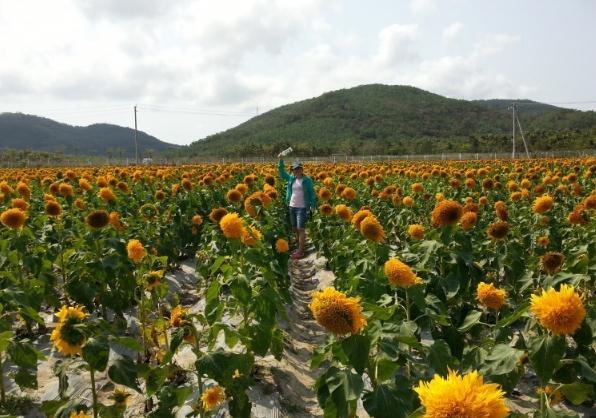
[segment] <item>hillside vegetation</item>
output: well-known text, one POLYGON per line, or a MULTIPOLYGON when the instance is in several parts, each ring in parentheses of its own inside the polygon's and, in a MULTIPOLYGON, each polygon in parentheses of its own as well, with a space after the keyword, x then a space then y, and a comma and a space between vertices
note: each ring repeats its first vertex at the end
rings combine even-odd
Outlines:
MULTIPOLYGON (((18 113, 1 113, 0 118, 0 149, 43 151, 73 155, 111 155, 115 157, 134 157, 135 153, 134 138, 134 129, 108 124, 94 124, 86 127, 69 125, 46 118, 18 113)), ((162 141, 139 130, 138 135, 139 157, 149 156, 154 153, 177 147, 162 141)))
MULTIPOLYGON (((512 100, 467 101, 448 98, 413 87, 380 85, 367 85, 325 93, 318 97, 279 107, 252 119, 236 127, 195 142, 187 149, 180 150, 184 155, 209 156, 253 156, 272 155, 290 145, 301 155, 358 154, 401 154, 455 152, 500 152, 510 150, 511 114, 507 109, 512 100)), ((532 150, 593 149, 596 138, 596 113, 565 109, 526 100, 518 100, 520 119, 532 150)))

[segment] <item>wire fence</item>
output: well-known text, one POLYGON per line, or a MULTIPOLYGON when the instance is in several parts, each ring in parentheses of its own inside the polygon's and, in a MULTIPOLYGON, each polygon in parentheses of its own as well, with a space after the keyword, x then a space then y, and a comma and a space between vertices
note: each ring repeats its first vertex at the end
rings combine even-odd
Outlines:
MULTIPOLYGON (((137 164, 133 158, 113 158, 91 157, 65 156, 60 159, 29 159, 17 161, 4 160, 0 152, 0 167, 5 168, 75 167, 114 166, 173 166, 214 163, 232 164, 237 163, 243 164, 268 163, 276 163, 278 158, 273 156, 253 157, 182 157, 173 158, 159 157, 150 159, 146 158, 137 164)), ((336 154, 325 156, 290 156, 285 159, 289 161, 298 160, 304 163, 354 163, 400 161, 432 161, 485 160, 502 160, 513 159, 512 153, 442 153, 440 154, 413 154, 391 155, 358 155, 336 154)), ((568 151, 541 151, 529 153, 531 159, 542 158, 581 158, 596 156, 596 149, 568 151)), ((515 160, 524 160, 529 159, 525 153, 515 154, 515 160)))

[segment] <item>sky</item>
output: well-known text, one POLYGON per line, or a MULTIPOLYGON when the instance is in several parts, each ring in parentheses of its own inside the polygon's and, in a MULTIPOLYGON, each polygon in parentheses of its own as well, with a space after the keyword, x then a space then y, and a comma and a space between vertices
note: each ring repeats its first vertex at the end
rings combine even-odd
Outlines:
POLYGON ((497 2, 481 0, 89 0, 0 0, 0 111, 35 114, 77 126, 105 122, 134 128, 133 106, 138 105, 138 128, 167 142, 186 144, 232 127, 277 106, 317 96, 327 91, 374 83, 411 85, 448 97, 464 99, 525 98, 585 110, 596 110, 596 0, 502 0, 497 2))

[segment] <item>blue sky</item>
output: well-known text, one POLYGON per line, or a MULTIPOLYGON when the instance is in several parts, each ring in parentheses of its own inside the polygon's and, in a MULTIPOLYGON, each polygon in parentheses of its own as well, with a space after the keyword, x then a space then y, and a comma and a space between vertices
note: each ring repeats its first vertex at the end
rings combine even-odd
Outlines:
POLYGON ((434 0, 381 1, 299 0, 219 0, 126 0, 0 0, 0 113, 17 111, 40 115, 76 125, 104 122, 133 126, 132 106, 139 105, 139 128, 166 141, 184 144, 239 124, 256 114, 283 104, 320 95, 326 91, 369 83, 408 84, 450 97, 470 99, 501 98, 526 98, 553 103, 584 102, 563 105, 583 109, 596 109, 596 24, 596 2, 588 0, 563 1, 547 0, 508 1, 434 0))

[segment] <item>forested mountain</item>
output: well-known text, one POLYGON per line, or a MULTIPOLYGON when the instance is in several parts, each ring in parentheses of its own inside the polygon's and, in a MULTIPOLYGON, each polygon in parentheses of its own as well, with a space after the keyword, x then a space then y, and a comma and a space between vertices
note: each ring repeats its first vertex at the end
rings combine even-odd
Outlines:
MULTIPOLYGON (((328 155, 334 153, 357 154, 397 154, 459 152, 497 152, 510 150, 511 112, 507 109, 514 100, 491 100, 469 101, 448 98, 409 86, 394 86, 374 84, 328 92, 318 97, 279 107, 254 118, 236 127, 192 143, 189 149, 183 149, 184 155, 219 156, 255 156, 272 155, 290 145, 301 155, 328 155)), ((515 100, 518 104, 518 114, 531 148, 535 150, 584 149, 593 148, 596 140, 596 112, 586 112, 560 108, 527 100, 515 100)))
MULTIPOLYGON (((111 155, 115 157, 134 157, 135 153, 134 136, 134 129, 108 124, 95 124, 85 127, 68 125, 46 118, 18 113, 1 113, 0 118, 0 149, 9 149, 57 152, 72 155, 111 155)), ((158 152, 176 148, 177 146, 162 141, 139 130, 138 139, 139 156, 144 157, 158 152)))

